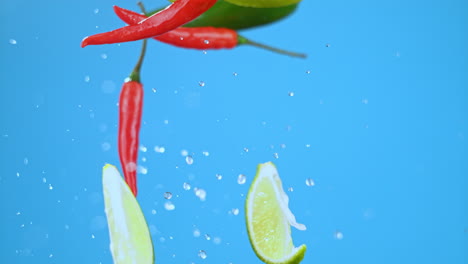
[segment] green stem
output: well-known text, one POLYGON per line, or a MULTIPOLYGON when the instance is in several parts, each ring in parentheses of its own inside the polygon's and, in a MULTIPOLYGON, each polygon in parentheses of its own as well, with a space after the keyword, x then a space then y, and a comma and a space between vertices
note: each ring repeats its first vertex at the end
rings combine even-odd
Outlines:
POLYGON ((140 8, 143 14, 146 15, 147 15, 146 9, 145 8, 143 2, 138 2, 137 4, 140 8))
POLYGON ((141 51, 140 56, 132 72, 129 77, 130 81, 140 82, 140 71, 144 58, 146 52, 147 40, 145 39, 144 38, 141 51))
POLYGON ((271 51, 277 53, 293 57, 304 58, 308 57, 307 56, 307 55, 303 53, 298 53, 285 50, 277 48, 263 44, 250 40, 240 35, 238 35, 238 45, 242 45, 245 44, 257 47, 263 49, 271 51))

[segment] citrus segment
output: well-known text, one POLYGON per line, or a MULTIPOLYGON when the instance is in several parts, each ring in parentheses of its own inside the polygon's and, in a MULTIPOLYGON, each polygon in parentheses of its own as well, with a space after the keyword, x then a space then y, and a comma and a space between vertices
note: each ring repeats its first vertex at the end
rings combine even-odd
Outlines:
POLYGON ((288 206, 289 199, 282 187, 281 180, 273 163, 269 162, 258 166, 256 175, 250 187, 246 202, 246 220, 249 237, 250 242, 257 256, 266 263, 275 264, 289 263, 287 264, 299 263, 303 258, 306 250, 306 246, 294 247, 291 235, 291 225, 300 230, 306 230, 305 226, 296 222, 295 218, 288 206))
POLYGON ((138 203, 136 199, 127 185, 122 178, 116 167, 107 163, 103 169, 103 184, 105 207, 110 236, 110 247, 114 262, 114 264, 154 264, 153 246, 146 221, 138 203))

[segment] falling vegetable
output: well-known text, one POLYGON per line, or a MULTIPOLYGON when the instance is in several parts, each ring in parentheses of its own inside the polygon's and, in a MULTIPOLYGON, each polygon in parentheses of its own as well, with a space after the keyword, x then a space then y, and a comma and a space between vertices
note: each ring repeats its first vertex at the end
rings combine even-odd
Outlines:
POLYGON ((140 71, 146 49, 146 40, 144 40, 140 57, 134 69, 127 80, 124 84, 120 94, 119 107, 119 122, 118 143, 119 155, 125 179, 136 198, 137 192, 137 180, 136 176, 137 172, 137 161, 139 142, 139 134, 141 123, 143 100, 143 87, 140 81, 140 71))
MULTIPOLYGON (((180 27, 173 30, 153 38, 156 40, 179 47, 203 50, 212 49, 231 49, 239 45, 247 44, 272 51, 277 53, 284 54, 289 56, 305 58, 306 54, 291 52, 265 45, 252 41, 240 35, 234 30, 226 28, 203 27, 189 28, 180 27)), ((114 5, 114 11, 118 17, 122 19, 126 23, 130 25, 135 25, 147 18, 146 16, 114 5)))
POLYGON ((214 0, 177 0, 165 9, 151 16, 137 24, 124 27, 111 31, 90 36, 83 39, 81 46, 107 44, 126 42, 139 40, 154 37, 174 29, 194 19, 206 11, 217 2, 214 0))

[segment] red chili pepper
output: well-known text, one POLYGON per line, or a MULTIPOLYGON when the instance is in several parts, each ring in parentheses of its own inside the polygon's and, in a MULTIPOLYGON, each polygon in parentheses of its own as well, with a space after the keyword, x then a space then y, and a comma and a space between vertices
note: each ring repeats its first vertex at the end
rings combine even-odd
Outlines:
MULTIPOLYGON (((191 28, 186 28, 180 27, 153 38, 159 41, 179 47, 205 50, 206 49, 230 49, 235 47, 238 43, 238 35, 235 30, 224 28, 205 27, 191 28)), ((126 23, 130 25, 134 25, 147 18, 146 16, 114 5, 114 10, 118 17, 122 19, 126 23)))
POLYGON ((165 33, 191 21, 206 11, 215 4, 217 0, 177 0, 165 9, 151 16, 137 24, 124 27, 108 32, 94 35, 87 37, 82 41, 81 46, 84 47, 88 45, 111 44, 139 40, 156 36, 165 33))
POLYGON ((118 142, 119 154, 125 180, 136 197, 137 193, 137 184, 136 180, 137 166, 137 159, 139 143, 139 132, 141 123, 143 94, 143 87, 141 83, 134 81, 129 81, 124 83, 120 96, 119 107, 119 125, 118 142))
POLYGON ((135 196, 137 195, 137 180, 136 176, 137 172, 137 160, 139 144, 139 134, 141 123, 143 100, 143 86, 140 81, 140 70, 146 50, 146 40, 144 40, 140 57, 136 65, 129 78, 129 81, 125 82, 120 94, 119 107, 119 120, 118 143, 119 156, 124 174, 125 181, 135 196))

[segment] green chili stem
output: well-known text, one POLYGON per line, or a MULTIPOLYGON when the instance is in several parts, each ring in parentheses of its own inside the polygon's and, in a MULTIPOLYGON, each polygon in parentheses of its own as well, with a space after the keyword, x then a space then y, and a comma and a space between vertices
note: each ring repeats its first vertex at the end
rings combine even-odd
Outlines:
MULTIPOLYGON (((130 75, 129 79, 132 81, 140 82, 140 70, 143 63, 144 58, 146 51, 147 43, 147 39, 144 39, 143 42, 141 51, 139 59, 136 64, 135 67, 130 75)), ((138 2, 138 4, 143 13, 146 14, 145 8, 142 2, 138 2)))
POLYGON ((277 48, 263 44, 250 40, 242 36, 238 35, 238 44, 240 45, 245 44, 253 46, 267 50, 277 53, 287 55, 292 57, 305 58, 307 57, 307 55, 303 53, 298 53, 285 50, 277 48))
POLYGON ((144 57, 146 52, 147 40, 148 39, 144 39, 143 42, 141 51, 140 56, 132 72, 129 77, 130 80, 133 81, 140 82, 140 70, 143 63, 144 57))

